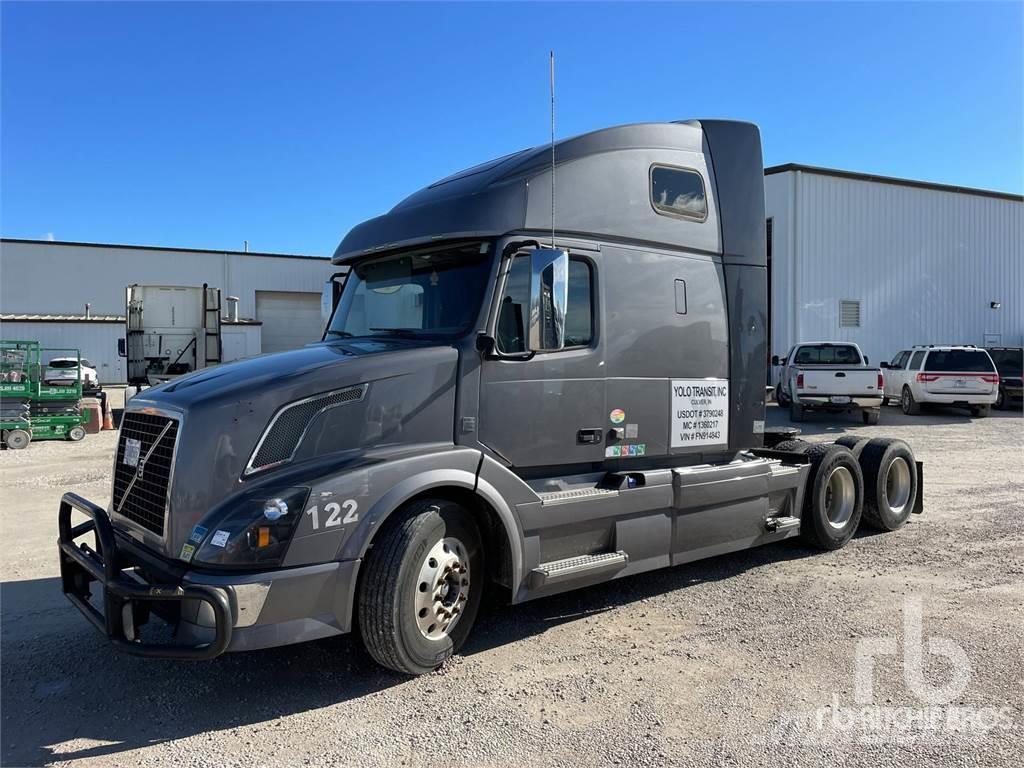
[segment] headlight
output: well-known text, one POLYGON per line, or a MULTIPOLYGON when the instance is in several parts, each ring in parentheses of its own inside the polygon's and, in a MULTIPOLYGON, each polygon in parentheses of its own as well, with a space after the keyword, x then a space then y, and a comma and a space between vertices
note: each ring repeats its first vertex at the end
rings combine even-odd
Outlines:
POLYGON ((226 513, 219 512, 209 520, 204 520, 202 524, 208 531, 194 558, 193 562, 211 565, 235 566, 276 565, 280 563, 292 535, 302 515, 310 489, 301 487, 284 489, 243 499, 226 513))

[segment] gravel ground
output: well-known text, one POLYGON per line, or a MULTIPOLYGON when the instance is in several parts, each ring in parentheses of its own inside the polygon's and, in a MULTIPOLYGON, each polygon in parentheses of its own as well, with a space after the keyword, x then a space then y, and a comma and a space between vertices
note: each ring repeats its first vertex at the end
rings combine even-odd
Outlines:
MULTIPOLYGON (((495 607, 485 611, 462 654, 433 675, 409 680, 377 669, 355 641, 343 638, 189 664, 129 658, 113 650, 60 595, 55 553, 57 503, 66 489, 106 503, 115 433, 90 436, 82 443, 39 443, 22 452, 0 452, 2 563, 2 759, 4 765, 403 765, 407 766, 616 765, 866 765, 1021 765, 1024 761, 1024 502, 1023 418, 1007 413, 973 421, 953 411, 911 418, 887 408, 877 428, 839 417, 802 424, 805 434, 895 435, 906 439, 926 465, 925 513, 895 535, 860 535, 841 551, 821 555, 789 542, 628 579, 516 607, 495 607), (873 636, 894 644, 895 654, 876 657, 871 698, 864 704, 854 698, 857 643, 873 636), (915 674, 914 606, 920 606, 924 639, 923 683, 915 674), (962 680, 962 690, 936 690, 962 680)), ((770 423, 786 423, 783 414, 770 407, 770 423)))

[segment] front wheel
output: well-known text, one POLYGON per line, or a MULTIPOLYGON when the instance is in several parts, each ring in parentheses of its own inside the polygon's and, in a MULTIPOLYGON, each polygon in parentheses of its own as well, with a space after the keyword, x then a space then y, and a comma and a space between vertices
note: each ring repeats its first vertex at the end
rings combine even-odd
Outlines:
POLYGON ((993 406, 998 410, 1002 410, 1006 408, 1006 400, 1005 391, 1000 387, 998 391, 997 398, 993 406))
POLYGON ((877 410, 862 410, 862 420, 865 425, 877 425, 879 422, 880 412, 877 410))
POLYGON ((471 514, 457 503, 441 499, 427 499, 412 503, 387 523, 366 558, 358 603, 360 632, 365 646, 372 657, 383 666, 408 675, 425 674, 439 667, 459 649, 471 630, 479 607, 485 580, 484 557, 479 530, 471 514))
POLYGON ((70 429, 67 434, 67 439, 75 442, 83 440, 86 435, 86 430, 81 426, 75 426, 70 429))
POLYGON ((977 418, 985 418, 990 415, 991 405, 982 405, 970 408, 971 415, 977 418))
POLYGON ((29 432, 21 429, 13 429, 6 433, 6 444, 9 449, 14 450, 18 450, 26 448, 31 441, 31 436, 29 432))

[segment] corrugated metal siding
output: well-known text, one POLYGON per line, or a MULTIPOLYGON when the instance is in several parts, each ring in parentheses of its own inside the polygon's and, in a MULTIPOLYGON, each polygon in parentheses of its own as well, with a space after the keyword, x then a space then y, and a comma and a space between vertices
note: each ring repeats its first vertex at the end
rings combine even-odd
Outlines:
POLYGON ((166 251, 95 246, 5 242, 0 245, 0 310, 7 314, 82 313, 86 302, 90 303, 92 314, 124 315, 125 311, 125 286, 133 284, 200 286, 205 283, 221 289, 222 296, 238 296, 241 317, 255 318, 255 290, 283 290, 320 293, 324 283, 337 269, 329 260, 249 255, 214 252, 166 251))
POLYGON ((1024 302, 1022 296, 1024 249, 1024 204, 1016 201, 803 173, 788 172, 766 177, 769 216, 776 211, 773 274, 776 352, 798 341, 821 339, 851 340, 861 345, 874 362, 890 358, 900 349, 916 343, 984 343, 988 334, 996 334, 1003 345, 1024 343, 1024 302), (861 301, 861 324, 859 328, 839 326, 840 301, 844 299, 861 301), (790 231, 782 233, 778 213, 787 213, 790 231), (1001 309, 990 309, 991 301, 1000 301, 1001 309), (787 327, 785 340, 777 331, 787 327))
POLYGON ((95 363, 101 384, 125 383, 126 379, 125 360, 118 356, 118 340, 124 336, 124 324, 105 322, 39 322, 5 321, 0 324, 0 336, 5 339, 37 341, 45 347, 79 349, 82 356, 95 363))

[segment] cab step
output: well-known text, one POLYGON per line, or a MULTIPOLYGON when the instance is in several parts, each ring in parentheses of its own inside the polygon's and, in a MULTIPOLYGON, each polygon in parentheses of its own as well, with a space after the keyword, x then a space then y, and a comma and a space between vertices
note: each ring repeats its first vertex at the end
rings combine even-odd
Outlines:
POLYGON ((610 489, 595 487, 578 489, 544 492, 538 494, 542 504, 548 505, 588 500, 593 500, 597 498, 610 497, 619 495, 619 491, 615 489, 610 489))
POLYGON ((584 576, 609 575, 625 568, 629 559, 625 551, 614 552, 577 556, 541 564, 531 571, 530 582, 531 588, 536 589, 546 586, 576 579, 584 576))
POLYGON ((799 529, 800 525, 800 519, 796 517, 785 516, 767 518, 766 527, 768 531, 776 532, 795 529, 799 529))

